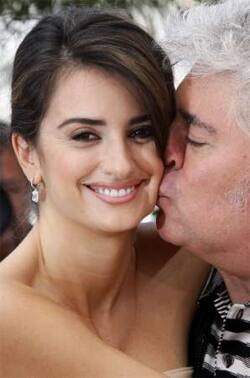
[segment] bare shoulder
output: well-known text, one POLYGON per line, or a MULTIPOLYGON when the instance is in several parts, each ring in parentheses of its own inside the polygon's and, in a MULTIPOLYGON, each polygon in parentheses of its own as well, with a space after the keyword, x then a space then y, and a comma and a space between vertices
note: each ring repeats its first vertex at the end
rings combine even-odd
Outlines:
POLYGON ((54 372, 57 372, 57 376, 70 376, 74 369, 72 357, 75 354, 77 362, 78 347, 82 342, 81 338, 84 333, 80 326, 80 322, 76 315, 70 312, 62 309, 45 298, 35 294, 33 289, 18 282, 6 279, 0 279, 0 329, 1 337, 0 376, 9 377, 28 376, 46 376, 55 377, 54 372))
POLYGON ((15 378, 31 376, 38 378, 48 377, 53 378, 68 377, 108 378, 112 376, 119 377, 127 376, 134 378, 141 376, 148 378, 160 378, 161 375, 137 362, 123 353, 108 346, 93 334, 78 315, 52 302, 44 297, 37 295, 32 288, 11 280, 0 278, 0 351, 0 377, 15 378))

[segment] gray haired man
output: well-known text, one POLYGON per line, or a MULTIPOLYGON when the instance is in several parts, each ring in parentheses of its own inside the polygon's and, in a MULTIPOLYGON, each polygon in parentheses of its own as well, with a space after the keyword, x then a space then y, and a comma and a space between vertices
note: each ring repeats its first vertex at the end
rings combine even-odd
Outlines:
POLYGON ((161 210, 158 220, 158 228, 162 237, 174 244, 183 246, 210 263, 216 268, 215 273, 199 301, 199 308, 195 319, 191 342, 194 348, 193 361, 195 365, 194 377, 250 377, 250 103, 250 0, 228 0, 222 3, 214 5, 200 5, 176 16, 167 22, 165 48, 174 66, 183 66, 190 71, 177 90, 177 115, 172 127, 169 143, 166 153, 166 172, 160 188, 159 206, 161 210))

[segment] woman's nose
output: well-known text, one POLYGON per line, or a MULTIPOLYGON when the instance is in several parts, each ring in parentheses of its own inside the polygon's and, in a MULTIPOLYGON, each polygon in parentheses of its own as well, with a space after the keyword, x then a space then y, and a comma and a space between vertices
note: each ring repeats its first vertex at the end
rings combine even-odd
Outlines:
POLYGON ((115 176, 118 179, 126 179, 130 177, 134 170, 135 166, 135 161, 132 150, 127 144, 122 142, 118 143, 117 141, 114 141, 106 147, 105 154, 103 161, 103 169, 106 174, 115 176))
POLYGON ((171 129, 169 138, 165 153, 165 159, 166 167, 168 171, 173 170, 177 170, 182 168, 184 162, 186 145, 186 130, 174 123, 171 129))

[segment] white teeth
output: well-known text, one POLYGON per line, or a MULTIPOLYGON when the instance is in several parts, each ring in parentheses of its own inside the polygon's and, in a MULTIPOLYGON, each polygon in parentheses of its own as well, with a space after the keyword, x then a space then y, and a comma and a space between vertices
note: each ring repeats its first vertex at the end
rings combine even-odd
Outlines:
POLYGON ((106 196, 115 197, 121 197, 125 196, 129 194, 135 190, 135 188, 133 185, 132 187, 119 189, 120 190, 115 189, 101 188, 94 188, 95 192, 106 196))
POLYGON ((109 195, 110 192, 109 189, 105 188, 104 191, 104 195, 109 195))

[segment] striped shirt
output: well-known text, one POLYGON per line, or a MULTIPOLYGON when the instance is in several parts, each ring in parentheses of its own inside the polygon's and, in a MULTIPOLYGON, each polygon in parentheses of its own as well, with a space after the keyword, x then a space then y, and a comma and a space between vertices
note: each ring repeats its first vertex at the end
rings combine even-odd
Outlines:
POLYGON ((250 301, 245 304, 232 304, 224 284, 223 282, 219 287, 217 293, 217 297, 213 302, 216 312, 216 317, 212 325, 208 342, 208 346, 202 368, 202 373, 204 377, 217 377, 226 378, 232 377, 245 378, 250 377, 250 301))

